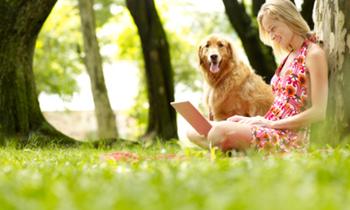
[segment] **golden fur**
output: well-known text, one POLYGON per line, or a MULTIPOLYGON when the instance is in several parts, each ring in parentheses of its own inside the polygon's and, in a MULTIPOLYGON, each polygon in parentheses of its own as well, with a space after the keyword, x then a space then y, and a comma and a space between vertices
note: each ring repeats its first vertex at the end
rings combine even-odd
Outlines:
POLYGON ((209 106, 210 118, 213 120, 224 120, 231 116, 235 115, 254 116, 259 115, 264 116, 272 104, 273 100, 272 90, 270 86, 264 82, 262 78, 258 75, 247 65, 238 58, 230 42, 222 37, 217 35, 210 35, 200 46, 198 52, 201 70, 209 87, 206 98, 206 102, 209 106))

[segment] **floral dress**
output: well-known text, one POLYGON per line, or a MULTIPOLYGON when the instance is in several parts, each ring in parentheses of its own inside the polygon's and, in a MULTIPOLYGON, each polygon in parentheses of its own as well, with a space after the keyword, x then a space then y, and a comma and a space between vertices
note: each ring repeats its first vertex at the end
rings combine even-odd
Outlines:
MULTIPOLYGON (((309 86, 307 80, 309 72, 305 64, 305 59, 307 52, 307 47, 310 42, 309 40, 305 40, 301 48, 296 53, 296 55, 285 71, 284 76, 280 76, 280 72, 289 56, 286 57, 275 73, 271 81, 272 89, 275 98, 271 107, 264 117, 266 119, 274 121, 295 115, 301 112, 307 108, 309 104, 308 101, 309 86)), ((295 149, 303 149, 308 140, 309 129, 305 128, 299 129, 276 129, 258 126, 253 126, 251 130, 253 138, 252 143, 259 150, 266 150, 270 151, 272 149, 276 151, 285 152, 295 149)))

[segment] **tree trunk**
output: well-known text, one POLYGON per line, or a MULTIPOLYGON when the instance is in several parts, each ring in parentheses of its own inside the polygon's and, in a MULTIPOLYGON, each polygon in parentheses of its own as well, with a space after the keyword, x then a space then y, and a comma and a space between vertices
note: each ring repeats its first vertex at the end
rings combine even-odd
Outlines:
POLYGON ((152 137, 157 136, 163 139, 177 138, 176 113, 169 103, 174 100, 174 91, 173 72, 170 60, 169 48, 165 33, 155 7, 153 0, 126 0, 127 6, 131 14, 138 29, 139 36, 140 36, 145 64, 147 89, 148 90, 149 110, 148 126, 145 137, 146 136, 152 137))
MULTIPOLYGON (((244 6, 243 1, 240 3, 236 0, 222 0, 225 6, 226 12, 231 23, 241 40, 246 53, 248 58, 251 65, 259 75, 263 76, 266 82, 269 83, 276 69, 276 65, 272 51, 272 49, 266 46, 260 41, 259 36, 258 28, 253 23, 250 16, 247 13, 244 6)), ((255 2, 255 7, 258 7, 259 2, 255 2)))
POLYGON ((327 129, 326 127, 324 137, 328 139, 327 143, 337 143, 350 133, 350 97, 349 99, 350 91, 350 70, 350 5, 350 0, 316 0, 314 14, 315 30, 320 39, 324 41, 324 48, 326 51, 328 56, 329 74, 329 92, 328 115, 329 121, 327 129))
POLYGON ((98 41, 96 35, 95 18, 93 8, 93 0, 79 0, 79 5, 82 29, 83 34, 84 46, 85 57, 84 58, 84 62, 91 81, 91 88, 93 96, 95 107, 95 114, 97 121, 98 135, 100 139, 114 139, 118 137, 117 129, 116 124, 116 119, 110 104, 105 84, 102 65, 102 61, 99 48, 98 41))
POLYGON ((54 129, 44 118, 41 112, 38 102, 32 65, 36 39, 39 32, 43 24, 57 0, 18 0, 16 1, 2 1, 0 4, 0 17, 1 21, 0 32, 0 68, 1 72, 0 77, 0 143, 2 144, 8 139, 14 138, 22 140, 18 143, 24 145, 28 143, 43 144, 56 141, 69 144, 76 142, 65 136, 54 129))
POLYGON ((252 12, 254 17, 257 17, 259 11, 261 7, 265 2, 265 0, 253 0, 252 3, 252 12))

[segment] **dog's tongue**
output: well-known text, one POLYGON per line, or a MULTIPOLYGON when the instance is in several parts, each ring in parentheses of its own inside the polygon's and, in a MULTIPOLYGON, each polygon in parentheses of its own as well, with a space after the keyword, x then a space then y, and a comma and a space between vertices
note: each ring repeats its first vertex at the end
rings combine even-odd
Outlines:
POLYGON ((210 71, 213 73, 217 73, 219 70, 219 63, 211 63, 210 66, 210 71))

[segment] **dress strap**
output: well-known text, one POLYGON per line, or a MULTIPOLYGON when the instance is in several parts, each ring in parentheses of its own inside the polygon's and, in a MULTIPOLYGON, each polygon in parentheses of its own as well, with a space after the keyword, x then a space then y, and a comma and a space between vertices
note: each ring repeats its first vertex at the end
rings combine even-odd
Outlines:
MULTIPOLYGON (((293 72, 299 72, 301 69, 300 67, 303 66, 305 66, 305 62, 308 48, 309 44, 312 43, 309 39, 305 39, 302 45, 302 46, 297 52, 295 59, 295 65, 296 63, 298 67, 293 68, 293 72)), ((302 67, 302 69, 303 69, 307 71, 308 70, 303 68, 305 67, 302 67)))
POLYGON ((290 51, 286 57, 284 59, 277 69, 276 71, 276 75, 280 75, 279 74, 284 66, 286 62, 290 55, 293 51, 290 51))
POLYGON ((306 39, 309 41, 314 43, 318 43, 320 41, 316 34, 317 33, 311 32, 310 32, 306 34, 306 39))

